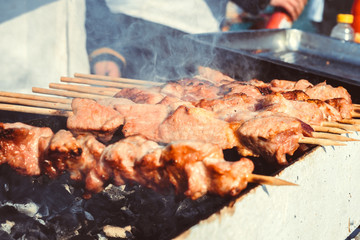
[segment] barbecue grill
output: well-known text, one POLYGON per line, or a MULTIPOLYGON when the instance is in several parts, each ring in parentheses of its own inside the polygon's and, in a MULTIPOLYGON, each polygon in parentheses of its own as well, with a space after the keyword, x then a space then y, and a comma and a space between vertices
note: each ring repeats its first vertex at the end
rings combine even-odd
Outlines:
MULTIPOLYGON (((295 156, 291 165, 286 167, 272 167, 259 164, 258 172, 280 177, 300 185, 295 187, 276 187, 251 184, 238 198, 229 197, 205 196, 194 201, 177 196, 171 191, 167 194, 160 194, 136 184, 116 187, 111 184, 102 192, 89 199, 83 199, 80 183, 72 182, 66 174, 55 180, 49 180, 46 176, 36 177, 21 176, 6 166, 0 165, 0 236, 17 239, 23 237, 37 239, 80 239, 86 237, 101 239, 109 238, 138 239, 201 239, 205 238, 212 239, 330 239, 347 238, 360 224, 360 209, 357 204, 360 199, 360 191, 358 187, 360 167, 358 159, 360 155, 359 142, 349 142, 347 146, 331 147, 315 147, 302 156, 295 156)), ((218 42, 214 48, 213 39, 209 42, 199 41, 198 35, 187 38, 189 51, 199 53, 189 59, 184 67, 191 72, 191 66, 202 65, 213 67, 240 80, 247 80, 254 77, 267 81, 276 78, 294 80, 305 78, 315 83, 325 80, 321 73, 279 63, 256 55, 221 46, 218 42)), ((49 126, 55 131, 66 128, 66 119, 62 117, 46 117, 38 115, 1 111, 0 121, 20 121, 39 126, 49 126)), ((348 89, 356 103, 359 86, 350 82, 333 76, 326 79, 333 85, 341 85, 348 89)), ((357 131, 348 136, 360 139, 357 131)), ((230 159, 233 152, 227 152, 230 159)))

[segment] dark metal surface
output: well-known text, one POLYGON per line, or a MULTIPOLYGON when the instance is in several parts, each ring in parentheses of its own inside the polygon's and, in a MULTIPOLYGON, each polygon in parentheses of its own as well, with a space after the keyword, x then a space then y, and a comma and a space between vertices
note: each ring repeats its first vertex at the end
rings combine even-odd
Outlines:
POLYGON ((294 69, 312 73, 327 78, 332 78, 354 85, 360 86, 360 45, 355 43, 345 42, 325 36, 317 34, 309 33, 294 29, 279 29, 275 30, 262 30, 220 33, 215 33, 192 35, 188 36, 197 42, 218 48, 232 51, 245 56, 249 56, 255 59, 264 60, 294 69))

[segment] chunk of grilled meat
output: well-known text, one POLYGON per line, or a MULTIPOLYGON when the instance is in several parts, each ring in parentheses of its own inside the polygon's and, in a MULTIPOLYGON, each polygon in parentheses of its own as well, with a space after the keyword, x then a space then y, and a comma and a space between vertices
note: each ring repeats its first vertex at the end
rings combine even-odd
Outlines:
POLYGON ((52 129, 45 127, 35 127, 17 122, 19 123, 0 123, 0 164, 6 163, 19 172, 19 173, 27 175, 39 175, 41 172, 40 163, 43 159, 43 154, 53 134, 52 129))
POLYGON ((184 192, 186 196, 196 199, 207 193, 210 193, 222 196, 230 195, 233 196, 239 194, 247 185, 247 175, 253 172, 254 166, 251 160, 244 158, 235 162, 229 162, 224 160, 222 150, 217 146, 209 143, 189 141, 180 141, 168 145, 162 153, 161 157, 164 163, 166 171, 170 181, 175 187, 178 192, 184 192))
POLYGON ((240 142, 254 153, 262 156, 270 162, 276 162, 283 165, 288 163, 286 159, 286 155, 293 155, 299 146, 299 139, 304 136, 311 136, 312 128, 308 125, 296 118, 284 116, 285 115, 272 115, 268 116, 254 118, 244 122, 237 131, 239 135, 240 142))
POLYGON ((102 141, 106 142, 110 140, 115 132, 124 122, 124 117, 117 111, 111 106, 105 106, 98 103, 95 100, 75 98, 72 102, 73 115, 69 117, 67 121, 67 125, 68 129, 77 134, 89 133, 95 134, 102 141))

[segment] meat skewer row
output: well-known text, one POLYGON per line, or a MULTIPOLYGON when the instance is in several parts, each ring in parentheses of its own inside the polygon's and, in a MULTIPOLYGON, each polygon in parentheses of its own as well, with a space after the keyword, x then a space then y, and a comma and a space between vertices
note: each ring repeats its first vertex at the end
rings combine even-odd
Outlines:
POLYGON ((166 191, 172 184, 178 193, 196 199, 208 193, 223 196, 234 196, 240 193, 246 187, 248 182, 263 182, 279 185, 291 185, 291 183, 275 178, 252 174, 254 167, 253 163, 247 157, 235 162, 229 162, 224 160, 222 149, 213 144, 193 141, 179 141, 164 146, 139 136, 129 137, 107 146, 97 141, 93 135, 89 134, 74 137, 70 131, 62 130, 54 134, 49 128, 33 127, 22 123, 0 124, 0 164, 7 163, 21 174, 28 175, 46 174, 53 178, 68 170, 73 180, 84 181, 85 189, 90 192, 98 192, 102 190, 105 184, 111 182, 118 185, 130 182, 135 182, 158 191, 166 191))
MULTIPOLYGON (((314 86, 306 80, 302 80, 295 82, 284 80, 274 80, 267 84, 257 80, 253 80, 248 83, 225 80, 231 83, 218 86, 210 82, 197 79, 182 79, 176 82, 169 82, 161 87, 155 87, 145 90, 134 89, 125 88, 115 95, 117 97, 123 97, 128 98, 137 103, 156 103, 166 96, 176 97, 184 101, 196 101, 212 99, 215 100, 228 95, 241 94, 246 94, 252 97, 256 102, 263 101, 263 95, 264 89, 268 89, 265 92, 268 96, 270 92, 281 93, 287 100, 305 101, 310 105, 315 105, 322 113, 324 119, 330 121, 339 121, 355 116, 351 102, 351 97, 343 87, 334 88, 324 82, 314 86), (140 94, 149 96, 145 99, 136 97, 140 94), (315 97, 321 99, 310 99, 315 97)), ((222 82, 218 79, 217 83, 222 82)))
MULTIPOLYGON (((261 155, 270 161, 277 162, 281 164, 287 164, 286 157, 287 154, 291 155, 297 150, 302 139, 306 139, 306 143, 309 143, 307 138, 312 136, 313 129, 307 124, 298 119, 281 114, 274 114, 270 112, 261 116, 244 119, 241 121, 229 123, 215 117, 214 113, 203 108, 180 106, 173 110, 168 106, 163 105, 133 104, 119 104, 129 99, 112 99, 118 101, 119 105, 112 102, 115 109, 111 106, 104 106, 95 101, 87 99, 74 99, 73 104, 73 109, 74 115, 68 118, 67 126, 73 132, 79 134, 90 132, 99 136, 102 141, 109 141, 115 131, 121 127, 122 132, 125 137, 140 135, 150 140, 165 144, 175 141, 188 140, 206 142, 217 145, 223 149, 238 148, 240 154, 244 156, 257 156, 261 155), (262 127, 263 124, 268 127, 262 127), (256 125, 260 123, 260 127, 256 125)), ((336 143, 328 141, 332 144, 336 143)))
MULTIPOLYGON (((56 105, 46 105, 42 102, 62 102, 65 104, 71 102, 71 99, 55 98, 49 97, 44 97, 35 95, 27 94, 21 94, 6 92, 1 92, 0 95, 7 96, 6 103, 8 98, 14 98, 18 104, 24 105, 35 106, 39 106, 42 108, 29 107, 5 104, 0 104, 0 109, 8 111, 14 111, 30 113, 47 115, 51 115, 66 116, 66 117, 71 116, 71 112, 67 111, 57 110, 53 110, 41 107, 46 106, 50 107, 53 109, 63 108, 56 105), (37 100, 36 101, 26 102, 23 101, 23 97, 25 99, 37 100)), ((314 131, 333 133, 340 134, 349 132, 337 128, 314 126, 313 124, 314 131)), ((65 96, 78 97, 92 99, 96 98, 96 95, 84 94, 76 94, 76 96, 72 96, 71 94, 65 94, 65 96)), ((337 140, 342 140, 346 141, 351 139, 340 138, 335 135, 316 135, 316 137, 322 136, 325 138, 337 140)), ((355 124, 359 124, 358 120, 349 120, 348 119, 341 121, 344 123, 355 124)), ((57 90, 52 90, 44 89, 45 91, 41 93, 52 94, 57 90)), ((71 107, 70 106, 65 108, 67 109, 71 107)), ((102 98, 108 98, 103 96, 102 98)))

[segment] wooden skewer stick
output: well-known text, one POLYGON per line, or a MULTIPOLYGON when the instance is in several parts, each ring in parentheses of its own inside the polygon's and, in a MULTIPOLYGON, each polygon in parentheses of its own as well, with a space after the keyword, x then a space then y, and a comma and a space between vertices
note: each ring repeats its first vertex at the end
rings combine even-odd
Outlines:
MULTIPOLYGON (((358 112, 355 111, 357 110, 353 110, 351 113, 352 117, 355 118, 360 118, 360 113, 358 112)), ((359 108, 359 110, 360 110, 360 109, 359 108)))
POLYGON ((247 177, 247 181, 252 183, 256 183, 268 185, 283 186, 289 185, 294 186, 298 186, 297 184, 290 182, 274 177, 261 175, 253 174, 248 174, 247 177))
POLYGON ((63 98, 51 97, 47 96, 43 96, 31 94, 14 93, 10 92, 0 91, 0 96, 9 97, 26 99, 33 100, 44 101, 49 102, 53 102, 67 104, 71 104, 72 100, 71 99, 63 98))
MULTIPOLYGON (((81 93, 69 91, 65 91, 59 90, 49 89, 33 87, 32 90, 35 93, 47 94, 51 95, 64 96, 74 98, 85 98, 92 99, 109 98, 109 96, 98 95, 92 94, 81 93)), ((72 99, 68 99, 70 102, 71 104, 72 99)))
POLYGON ((96 87, 83 86, 67 84, 51 83, 49 85, 50 88, 64 90, 79 92, 84 93, 89 93, 98 95, 109 96, 113 97, 119 90, 119 89, 110 88, 96 87))
POLYGON ((321 132, 334 133, 338 134, 351 133, 351 132, 338 128, 329 127, 319 126, 310 126, 317 132, 321 132))
POLYGON ((359 107, 360 109, 360 104, 352 104, 354 108, 355 107, 359 107))
POLYGON ((61 82, 76 83, 80 84, 84 84, 98 86, 112 87, 119 88, 140 88, 138 89, 144 88, 148 88, 148 86, 143 85, 131 84, 114 82, 102 81, 95 80, 89 79, 77 78, 61 77, 61 82))
POLYGON ((164 84, 165 83, 160 82, 150 81, 133 79, 125 78, 120 78, 107 76, 99 75, 87 74, 75 73, 73 77, 80 78, 94 79, 101 80, 115 82, 131 83, 132 84, 147 85, 160 86, 164 84))
POLYGON ((61 110, 45 108, 33 107, 24 106, 7 104, 1 104, 0 102, 0 110, 16 112, 30 113, 35 114, 48 115, 61 116, 68 117, 72 115, 72 112, 61 110))
POLYGON ((299 143, 306 144, 310 144, 324 146, 346 146, 346 144, 338 142, 333 140, 325 139, 321 139, 309 137, 302 137, 299 141, 299 143))
POLYGON ((360 140, 355 139, 340 135, 327 133, 317 132, 313 132, 312 135, 314 138, 325 139, 329 139, 337 141, 360 141, 360 140))
POLYGON ((356 125, 345 124, 341 123, 333 122, 324 122, 323 121, 322 126, 331 127, 336 127, 341 129, 353 131, 357 131, 360 130, 360 126, 356 125))
POLYGON ((32 106, 49 108, 54 109, 68 110, 72 110, 70 104, 66 104, 53 102, 49 102, 34 100, 24 99, 20 98, 6 97, 1 97, 0 95, 0 102, 7 103, 22 105, 32 106))
POLYGON ((310 126, 317 132, 323 132, 330 133, 341 134, 352 133, 349 131, 337 128, 321 126, 310 126))
POLYGON ((348 124, 359 125, 360 125, 360 119, 343 119, 337 122, 348 124))

